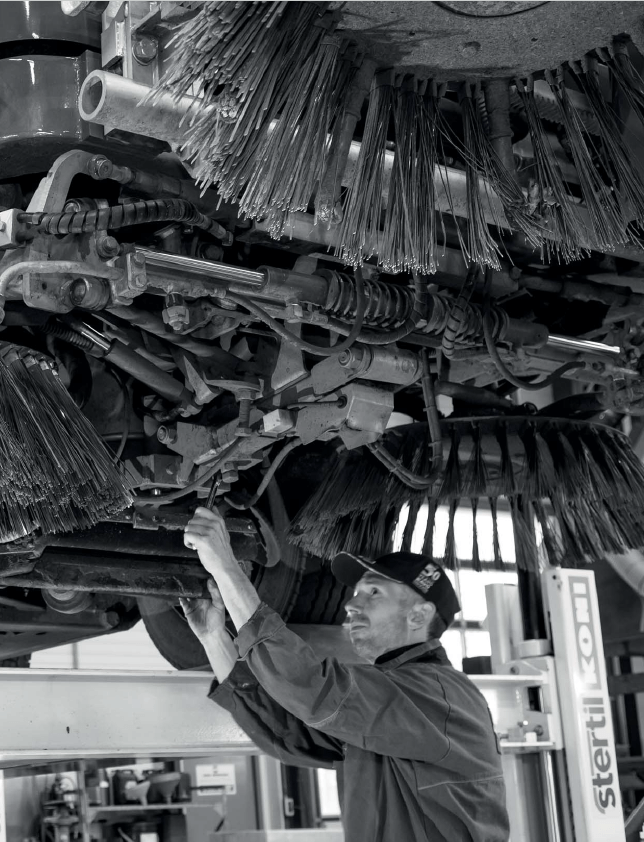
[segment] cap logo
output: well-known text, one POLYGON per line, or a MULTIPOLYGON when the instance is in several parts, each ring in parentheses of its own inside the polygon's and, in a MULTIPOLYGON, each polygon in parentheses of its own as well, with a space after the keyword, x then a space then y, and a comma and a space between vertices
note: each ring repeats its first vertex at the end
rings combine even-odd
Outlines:
POLYGON ((413 581, 414 586, 424 593, 427 593, 430 589, 441 577, 441 569, 434 564, 430 562, 421 571, 413 581))

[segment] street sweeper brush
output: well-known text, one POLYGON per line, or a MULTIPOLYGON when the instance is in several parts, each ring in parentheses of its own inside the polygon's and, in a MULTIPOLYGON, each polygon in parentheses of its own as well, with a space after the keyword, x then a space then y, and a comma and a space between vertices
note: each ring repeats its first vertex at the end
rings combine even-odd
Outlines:
POLYGON ((127 507, 132 501, 128 480, 90 423, 80 411, 63 385, 51 360, 26 348, 7 343, 0 343, 0 544, 12 541, 36 531, 46 534, 87 528, 127 507))
POLYGON ((374 557, 388 550, 402 509, 411 506, 403 546, 409 546, 420 507, 428 507, 423 553, 443 560, 448 569, 456 566, 454 522, 457 509, 464 505, 471 511, 473 522, 472 566, 481 570, 477 534, 477 512, 484 507, 492 514, 495 567, 503 569, 498 537, 497 517, 500 510, 510 512, 515 532, 515 542, 530 551, 519 556, 518 564, 538 570, 538 552, 555 564, 582 565, 601 559, 606 554, 644 545, 644 468, 621 432, 592 422, 535 416, 458 418, 441 421, 444 467, 434 480, 426 482, 432 464, 430 440, 426 423, 394 428, 384 439, 364 450, 344 452, 293 522, 290 537, 295 544, 322 558, 332 558, 337 552, 346 551, 374 557), (450 508, 446 544, 437 547, 434 540, 435 512, 440 505, 450 508))
POLYGON ((170 67, 150 99, 170 91, 174 96, 198 95, 194 108, 184 120, 183 154, 203 188, 214 184, 225 199, 239 202, 241 213, 252 219, 266 219, 271 236, 282 237, 292 212, 305 210, 322 193, 318 224, 338 225, 336 253, 348 264, 359 265, 373 257, 388 271, 434 272, 443 241, 436 204, 448 213, 453 209, 448 164, 466 173, 467 226, 455 225, 465 262, 498 268, 505 247, 489 226, 514 230, 526 246, 549 258, 570 261, 595 248, 607 251, 619 246, 642 246, 644 181, 624 140, 619 105, 624 102, 644 124, 644 83, 633 62, 635 47, 623 39, 565 63, 521 78, 488 80, 432 78, 415 69, 413 73, 370 59, 367 39, 357 43, 351 30, 342 29, 341 14, 327 3, 242 3, 216 2, 201 4, 194 17, 180 25, 172 39, 170 67), (517 174, 512 154, 511 129, 503 155, 495 118, 498 103, 527 124, 533 165, 517 174), (346 133, 357 125, 356 94, 369 97, 353 179, 344 196, 328 197, 328 184, 340 185, 351 143, 346 133), (565 177, 549 137, 554 120, 577 173, 573 184, 565 177), (535 96, 535 80, 549 93, 535 96))

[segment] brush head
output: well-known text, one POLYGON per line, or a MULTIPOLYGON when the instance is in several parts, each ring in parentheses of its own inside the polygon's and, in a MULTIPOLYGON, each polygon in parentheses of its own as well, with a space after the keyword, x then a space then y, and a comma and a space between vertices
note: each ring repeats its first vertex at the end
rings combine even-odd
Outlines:
MULTIPOLYGON (((427 505, 428 516, 423 551, 452 568, 457 565, 454 523, 457 510, 464 506, 473 511, 475 545, 465 566, 481 567, 476 524, 478 508, 489 508, 493 521, 494 567, 502 567, 496 522, 499 509, 510 512, 515 531, 515 541, 529 545, 530 552, 516 553, 520 563, 536 567, 540 551, 553 563, 575 566, 599 560, 604 554, 644 545, 644 468, 621 432, 590 422, 535 416, 454 418, 442 422, 444 469, 430 489, 412 489, 370 455, 354 451, 340 455, 337 465, 296 517, 291 528, 291 541, 326 560, 343 551, 373 557, 391 551, 394 529, 404 507, 411 506, 410 517, 427 505), (444 546, 434 546, 434 516, 438 506, 449 507, 449 524, 444 546)), ((426 470, 429 444, 426 424, 415 424, 391 430, 383 441, 392 457, 415 474, 426 470)), ((411 547, 409 523, 402 540, 411 547)))
POLYGON ((52 360, 29 349, 8 343, 0 343, 0 544, 15 540, 37 531, 43 534, 85 529, 129 506, 132 500, 129 480, 92 426, 78 408, 62 383, 52 360))

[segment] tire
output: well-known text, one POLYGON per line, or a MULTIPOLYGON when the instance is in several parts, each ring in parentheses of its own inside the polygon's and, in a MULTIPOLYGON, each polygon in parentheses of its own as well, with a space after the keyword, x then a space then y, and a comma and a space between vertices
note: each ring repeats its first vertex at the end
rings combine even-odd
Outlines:
POLYGON ((26 654, 15 657, 0 660, 0 668, 30 668, 31 654, 26 654))

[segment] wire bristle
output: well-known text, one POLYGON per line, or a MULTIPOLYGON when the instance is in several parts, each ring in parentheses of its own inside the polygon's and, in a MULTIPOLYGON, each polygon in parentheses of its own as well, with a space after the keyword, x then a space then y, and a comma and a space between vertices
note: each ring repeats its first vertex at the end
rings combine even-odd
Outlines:
POLYGON ((619 244, 629 243, 628 228, 618 201, 610 187, 605 184, 595 164, 595 160, 599 158, 600 152, 586 131, 583 121, 571 102, 564 81, 564 70, 560 67, 556 73, 546 72, 546 80, 549 84, 558 104, 562 123, 566 133, 589 219, 589 237, 598 247, 610 250, 619 244))
POLYGON ((378 251, 378 243, 382 210, 382 198, 385 191, 385 157, 388 129, 394 102, 393 71, 385 71, 376 75, 372 83, 363 136, 354 176, 345 201, 342 221, 339 227, 339 253, 343 261, 349 265, 358 266, 378 251))
POLYGON ((240 199, 240 212, 251 218, 268 217, 270 235, 278 239, 282 235, 290 213, 297 211, 306 211, 324 173, 329 146, 327 139, 343 112, 343 104, 355 69, 354 60, 341 56, 346 45, 338 35, 325 37, 318 49, 308 59, 289 93, 279 117, 262 147, 258 150, 253 167, 240 199))
MULTIPOLYGON (((305 109, 312 119, 328 117, 328 89, 339 81, 333 71, 336 48, 330 42, 318 52, 321 44, 337 23, 337 13, 325 13, 329 3, 215 3, 202 4, 196 16, 179 26, 172 39, 172 63, 157 87, 158 93, 170 90, 177 98, 187 94, 198 97, 194 113, 185 118, 184 154, 192 163, 194 177, 203 190, 216 183, 222 198, 236 200, 254 172, 258 156, 268 140, 271 123, 284 111, 290 120, 305 104, 296 102, 310 84, 321 84, 326 91, 321 100, 312 99, 314 115, 305 109), (323 78, 305 76, 316 69, 326 74, 323 78)), ((319 149, 327 140, 322 124, 315 152, 311 159, 313 167, 319 166, 319 149)), ((247 206, 256 208, 257 198, 251 193, 247 198, 247 206)), ((311 174, 303 179, 302 188, 319 177, 311 174)), ((299 126, 299 143, 311 127, 299 126)), ((300 178, 307 161, 301 161, 300 178)))
POLYGON ((544 236, 543 251, 547 259, 560 258, 567 262, 578 259, 589 252, 579 244, 587 242, 588 234, 574 210, 573 201, 568 192, 553 149, 543 126, 534 95, 534 80, 530 76, 525 80, 515 80, 516 90, 523 106, 532 144, 534 157, 534 174, 529 189, 529 201, 534 205, 535 211, 543 220, 544 230, 551 232, 552 238, 544 236))
MULTIPOLYGON (((644 181, 638 168, 633 165, 633 155, 623 138, 623 129, 614 112, 604 98, 600 83, 597 59, 588 55, 582 62, 571 63, 571 68, 575 73, 581 89, 593 111, 600 132, 599 143, 599 155, 602 166, 612 184, 613 192, 638 222, 644 220, 644 181)), ((640 247, 641 243, 632 232, 630 239, 640 247)))
POLYGON ((62 384, 51 362, 27 349, 5 344, 0 349, 0 429, 3 439, 0 449, 0 468, 4 469, 0 489, 0 542, 5 543, 38 530, 44 534, 87 528, 127 507, 132 501, 129 483, 90 423, 81 413, 62 384))

